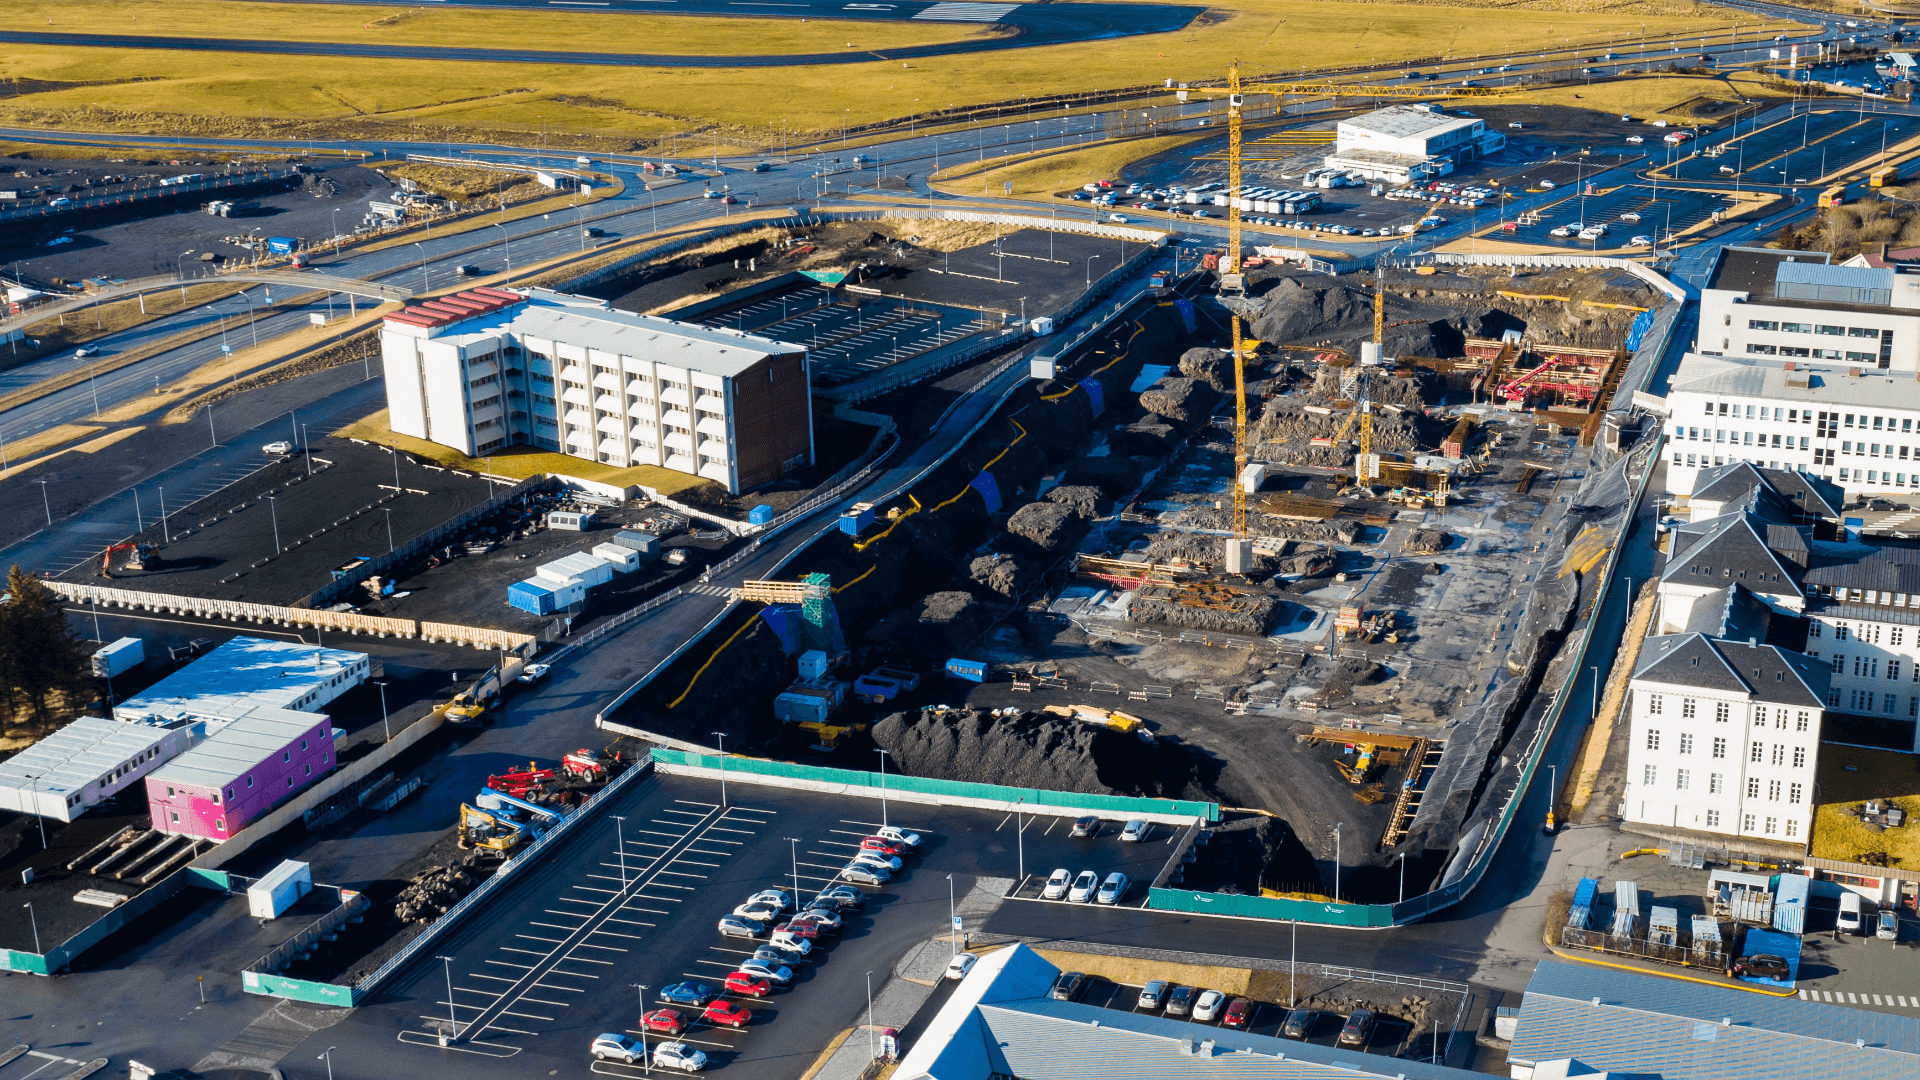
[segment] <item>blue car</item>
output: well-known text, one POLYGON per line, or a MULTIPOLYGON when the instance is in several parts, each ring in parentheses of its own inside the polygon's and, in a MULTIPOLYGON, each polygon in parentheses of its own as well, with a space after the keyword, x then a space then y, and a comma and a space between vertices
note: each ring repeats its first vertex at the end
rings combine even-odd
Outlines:
POLYGON ((659 998, 663 1003, 698 1008, 702 1008, 716 996, 713 988, 703 983, 689 981, 669 985, 660 991, 659 998))

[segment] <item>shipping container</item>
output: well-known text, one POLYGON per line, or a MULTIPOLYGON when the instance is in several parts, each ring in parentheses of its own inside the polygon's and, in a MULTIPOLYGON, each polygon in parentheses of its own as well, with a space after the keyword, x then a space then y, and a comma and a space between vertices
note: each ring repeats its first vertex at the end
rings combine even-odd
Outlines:
POLYGON ((986 680, 987 668, 986 662, 959 658, 949 658, 945 664, 945 673, 951 677, 982 684, 986 680))
POLYGON ((547 615, 556 610, 557 584, 537 578, 531 578, 509 585, 507 602, 512 607, 537 615, 547 615))
POLYGON ((267 242, 269 254, 292 254, 298 246, 297 239, 289 237, 268 237, 267 242))
POLYGON ((550 511, 547 516, 546 523, 549 528, 570 531, 585 531, 593 527, 594 515, 590 512, 560 511, 550 511))
POLYGON ((748 522, 753 525, 766 525, 771 523, 777 515, 770 505, 762 504, 754 507, 749 511, 748 522))
POLYGON ((98 649, 91 657, 91 668, 94 675, 101 678, 112 678, 144 663, 144 652, 142 640, 135 637, 122 637, 98 649))
POLYGON ((536 567, 536 576, 542 579, 559 583, 570 581, 580 581, 589 589, 605 584, 611 580, 614 569, 607 562, 587 553, 575 553, 536 567))
POLYGON ((591 555, 607 563, 615 572, 624 574, 637 570, 643 561, 639 551, 617 544, 609 542, 597 545, 589 551, 591 555))
POLYGON ((660 539, 653 534, 637 530, 625 529, 612 536, 612 543, 629 548, 639 553, 643 562, 658 558, 660 551, 660 539))
POLYGON ((260 919, 273 919, 278 917, 313 889, 309 863, 286 859, 267 874, 248 887, 247 893, 250 916, 260 919))
POLYGON ((874 504, 864 502, 854 504, 850 509, 842 513, 839 520, 839 529, 844 535, 857 536, 872 524, 875 512, 874 504))

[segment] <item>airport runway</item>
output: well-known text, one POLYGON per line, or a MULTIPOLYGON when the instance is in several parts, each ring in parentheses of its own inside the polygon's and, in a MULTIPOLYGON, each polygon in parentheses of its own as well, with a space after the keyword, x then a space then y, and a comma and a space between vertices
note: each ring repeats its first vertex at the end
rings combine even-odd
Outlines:
POLYGON ((1078 3, 1065 5, 958 2, 849 2, 845 0, 583 0, 466 0, 449 6, 636 12, 693 17, 907 20, 995 25, 1006 32, 972 39, 892 49, 803 54, 697 55, 495 49, 403 44, 361 44, 150 35, 73 34, 32 30, 0 30, 0 42, 16 45, 260 53, 310 56, 606 66, 705 68, 804 66, 915 59, 1170 32, 1188 25, 1203 9, 1197 6, 1078 3))

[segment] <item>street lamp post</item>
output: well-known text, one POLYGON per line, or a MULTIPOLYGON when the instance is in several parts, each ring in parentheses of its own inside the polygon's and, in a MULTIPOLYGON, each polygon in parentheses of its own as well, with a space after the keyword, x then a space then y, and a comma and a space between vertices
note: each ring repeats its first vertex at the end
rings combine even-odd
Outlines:
POLYGON ((801 903, 801 892, 797 864, 797 848, 798 838, 789 837, 790 845, 790 854, 792 862, 792 874, 794 882, 794 893, 796 910, 801 903))
POLYGON ((428 259, 421 242, 416 241, 411 244, 421 251, 421 267, 423 278, 423 295, 430 290, 429 277, 427 264, 428 259))
POLYGON ((874 1031, 872 1011, 872 987, 871 983, 872 971, 866 972, 868 1006, 867 1007, 867 1028, 869 1047, 869 1061, 873 1060, 878 1056, 874 1044, 874 1031))
POLYGON ((1017 881, 1024 881, 1025 877, 1024 868, 1024 829, 1022 813, 1023 798, 1016 800, 1016 810, 1017 866, 1017 881))
POLYGON ((328 1080, 333 1080, 333 1073, 331 1065, 331 1054, 337 1048, 333 1046, 329 1046, 318 1058, 326 1061, 327 1065, 327 1072, 328 1080))
POLYGON ((383 725, 384 741, 391 741, 391 735, 388 710, 384 690, 386 684, 385 680, 375 681, 378 686, 383 718, 383 725))
POLYGON ((888 752, 884 749, 876 748, 876 753, 880 755, 880 790, 882 814, 881 826, 884 828, 888 826, 886 784, 885 763, 888 752))
POLYGON ((1340 903, 1340 889, 1341 855, 1340 851, 1342 823, 1336 823, 1334 831, 1334 837, 1336 845, 1335 876, 1335 888, 1334 899, 1336 904, 1340 903))
POLYGON ((1406 854, 1403 850, 1399 856, 1400 865, 1399 886, 1399 901, 1404 903, 1404 886, 1405 860, 1406 854))
POLYGON ((449 1010, 450 1029, 449 1036, 453 1039, 457 1040, 459 1036, 457 1017, 454 1010, 453 991, 451 980, 451 963, 452 957, 447 955, 440 955, 439 958, 443 960, 443 966, 446 976, 449 1010))
POLYGON ((1090 288, 1091 282, 1091 262, 1101 257, 1097 255, 1088 256, 1086 267, 1086 287, 1090 288))
POLYGON ((275 541, 276 555, 283 553, 277 528, 277 498, 269 495, 270 511, 270 518, 272 522, 275 541))
POLYGON ((621 815, 611 815, 616 822, 617 838, 617 855, 623 891, 626 887, 627 881, 624 864, 624 844, 623 829, 625 817, 621 815))
POLYGON ((510 243, 510 235, 504 225, 496 222, 490 226, 502 229, 504 256, 507 270, 511 273, 512 269, 510 243))
MULTIPOLYGON (((650 1074, 651 1057, 648 1051, 646 1039, 646 1031, 644 1023, 640 1023, 639 1026, 641 1044, 643 1071, 650 1074)), ((637 983, 631 985, 636 989, 639 1014, 642 1019, 645 1015, 644 992, 649 986, 637 983)))
POLYGON ((715 736, 720 758, 720 765, 721 805, 723 809, 728 805, 726 787, 725 770, 724 733, 717 731, 709 732, 715 736))
POLYGON ((950 958, 958 953, 958 940, 959 936, 955 931, 955 901, 953 876, 950 872, 947 876, 949 884, 949 934, 951 947, 950 952, 950 958))
POLYGON ((388 535, 389 535, 390 553, 395 550, 395 546, 394 539, 391 527, 391 507, 383 507, 388 535))
POLYGON ((32 902, 28 902, 23 905, 28 912, 34 940, 36 953, 44 955, 37 929, 37 918, 33 910, 32 902))
POLYGON ((47 524, 50 528, 53 523, 51 517, 50 502, 47 491, 48 480, 42 479, 37 482, 42 486, 43 492, 43 506, 45 510, 47 524))

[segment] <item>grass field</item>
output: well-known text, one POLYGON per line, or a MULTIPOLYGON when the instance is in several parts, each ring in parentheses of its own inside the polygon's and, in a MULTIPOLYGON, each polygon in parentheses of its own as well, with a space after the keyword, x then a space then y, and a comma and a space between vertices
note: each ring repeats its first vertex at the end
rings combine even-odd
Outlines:
POLYGON ((1819 753, 1818 792, 1811 853, 1816 857, 1876 864, 1883 855, 1889 867, 1920 868, 1920 757, 1902 753, 1823 743, 1819 753), (1852 813, 1865 800, 1890 798, 1908 812, 1908 824, 1898 829, 1875 831, 1852 813))
POLYGON ((936 186, 944 192, 1047 200, 1053 193, 1077 188, 1100 179, 1117 179, 1129 163, 1208 137, 1203 135, 1142 139, 1095 146, 996 166, 996 159, 988 159, 984 172, 979 162, 968 163, 945 170, 936 177, 936 186), (1004 186, 1012 183, 1011 192, 1004 186))
MULTIPOLYGON (((782 131, 815 133, 955 105, 1057 92, 1218 77, 1237 59, 1251 72, 1292 71, 1488 52, 1512 41, 1560 45, 1623 40, 1627 32, 1664 36, 1729 25, 1729 14, 1705 7, 1694 15, 1634 14, 1630 23, 1615 14, 1502 8, 1498 39, 1487 35, 1485 8, 1389 3, 1327 3, 1316 0, 1233 0, 1177 33, 942 58, 778 69, 645 69, 330 58, 323 64, 272 56, 100 48, 9 47, 7 73, 27 92, 0 100, 0 118, 24 124, 195 135, 268 135, 292 138, 410 130, 425 138, 478 138, 489 132, 536 132, 645 143, 667 134, 718 126, 730 137, 779 145, 782 131), (287 78, 290 63, 303 69, 300 78, 287 78)), ((389 36, 418 42, 425 28, 474 24, 468 44, 562 46, 548 25, 587 25, 591 48, 617 50, 630 40, 649 50, 669 51, 672 42, 704 43, 708 51, 818 51, 794 34, 834 33, 829 46, 845 48, 848 24, 758 20, 699 33, 703 20, 541 11, 538 36, 525 31, 514 12, 432 11, 412 15, 389 36)), ((189 3, 22 4, 8 10, 17 26, 42 25, 50 13, 57 28, 132 31, 137 13, 140 33, 192 21, 174 11, 217 9, 225 25, 249 5, 189 3)), ((289 19, 315 30, 349 16, 363 25, 379 8, 259 4, 264 26, 289 19)), ((863 24, 889 33, 904 32, 903 23, 863 24)))
POLYGON ((618 467, 529 447, 512 447, 483 458, 470 458, 449 447, 396 433, 388 428, 388 410, 382 409, 331 434, 337 437, 354 438, 393 447, 449 467, 518 480, 542 473, 560 474, 595 482, 626 486, 641 485, 669 499, 701 485, 718 486, 707 480, 684 473, 653 466, 618 467))
POLYGON ((1770 81, 1756 74, 1743 72, 1724 76, 1655 75, 1606 79, 1588 84, 1553 87, 1502 99, 1502 103, 1560 105, 1642 117, 1659 117, 1666 113, 1670 119, 1691 120, 1691 104, 1707 99, 1734 103, 1746 99, 1763 101, 1777 97, 1770 81))

